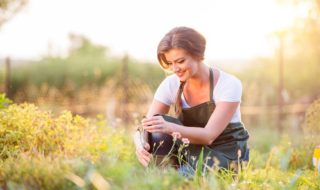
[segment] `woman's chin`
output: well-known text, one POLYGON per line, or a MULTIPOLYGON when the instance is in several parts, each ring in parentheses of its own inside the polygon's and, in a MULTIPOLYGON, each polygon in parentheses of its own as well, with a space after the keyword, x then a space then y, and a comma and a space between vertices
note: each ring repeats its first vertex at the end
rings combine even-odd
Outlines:
POLYGON ((178 75, 180 81, 182 82, 186 82, 189 77, 187 75, 183 75, 179 77, 178 75))
POLYGON ((181 75, 176 74, 176 75, 179 79, 181 81, 185 81, 186 79, 186 78, 183 74, 181 75))
POLYGON ((184 77, 179 77, 180 82, 185 82, 186 80, 186 78, 184 77))

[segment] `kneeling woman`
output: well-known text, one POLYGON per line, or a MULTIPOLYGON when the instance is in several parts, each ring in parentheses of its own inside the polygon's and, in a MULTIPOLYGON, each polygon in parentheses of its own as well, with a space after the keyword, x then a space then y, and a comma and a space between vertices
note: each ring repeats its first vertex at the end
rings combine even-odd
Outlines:
MULTIPOLYGON (((146 118, 142 120, 142 125, 144 129, 152 134, 158 134, 160 133, 170 135, 174 132, 181 134, 181 137, 189 139, 190 144, 186 149, 188 156, 189 165, 194 168, 202 148, 204 153, 203 157, 207 166, 217 165, 223 168, 228 168, 230 163, 235 160, 242 158, 247 150, 247 140, 249 136, 241 121, 240 105, 242 92, 242 86, 240 81, 235 77, 217 68, 211 68, 203 63, 206 44, 205 38, 199 33, 192 28, 184 27, 176 27, 166 34, 160 42, 158 46, 158 59, 160 64, 164 69, 172 71, 174 74, 167 77, 162 81, 155 94, 154 99, 148 111, 146 118), (168 114, 171 105, 175 105, 175 110, 177 117, 180 122, 172 122, 162 115, 168 114)), ((139 160, 144 166, 148 165, 152 156, 150 149, 150 142, 142 144, 140 140, 140 133, 136 132, 134 138, 136 149, 136 153, 139 160)), ((173 139, 167 138, 162 138, 165 142, 173 139)))

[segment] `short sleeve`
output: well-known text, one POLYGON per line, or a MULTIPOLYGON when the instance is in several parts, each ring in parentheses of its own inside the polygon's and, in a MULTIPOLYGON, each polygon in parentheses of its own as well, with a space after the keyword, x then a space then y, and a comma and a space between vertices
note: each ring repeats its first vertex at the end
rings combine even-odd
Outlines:
POLYGON ((156 91, 154 97, 154 99, 167 105, 170 106, 173 104, 174 104, 176 95, 178 90, 175 78, 173 77, 175 76, 170 76, 168 77, 167 77, 161 82, 156 91))
POLYGON ((219 101, 228 102, 241 102, 242 90, 242 85, 240 80, 235 77, 230 75, 225 80, 224 78, 223 84, 220 84, 219 89, 217 89, 216 101, 219 102, 219 101))

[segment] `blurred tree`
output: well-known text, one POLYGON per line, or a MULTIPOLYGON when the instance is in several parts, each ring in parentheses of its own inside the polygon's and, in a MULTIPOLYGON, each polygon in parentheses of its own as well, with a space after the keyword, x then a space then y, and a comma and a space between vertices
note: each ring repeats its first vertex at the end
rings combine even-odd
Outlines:
POLYGON ((288 59, 290 65, 287 70, 287 75, 286 77, 287 81, 287 85, 290 91, 292 91, 293 96, 299 97, 304 96, 309 96, 310 101, 320 95, 320 82, 318 79, 318 73, 320 69, 320 0, 301 0, 292 5, 296 7, 298 11, 300 7, 301 8, 305 8, 305 14, 298 17, 293 27, 291 36, 292 38, 290 42, 287 46, 290 47, 289 52, 289 61, 288 59))
POLYGON ((28 0, 0 0, 0 27, 7 21, 10 19, 19 11, 27 4, 28 0))
POLYGON ((71 43, 71 46, 69 50, 69 55, 71 58, 74 57, 79 57, 83 58, 83 56, 88 56, 96 58, 98 57, 102 58, 101 57, 105 58, 108 51, 108 48, 104 46, 92 43, 89 39, 82 35, 74 34, 69 34, 69 38, 71 43))
MULTIPOLYGON (((295 10, 295 21, 285 31, 285 42, 283 47, 284 55, 284 89, 287 94, 289 103, 298 102, 310 102, 320 96, 320 80, 318 80, 320 68, 320 0, 278 0, 277 2, 284 6, 292 6, 293 10, 295 10)), ((247 86, 254 86, 257 88, 252 88, 255 94, 266 96, 267 104, 274 104, 276 101, 276 93, 267 93, 271 88, 273 92, 276 92, 278 81, 278 66, 277 55, 276 57, 256 60, 249 69, 244 72, 241 76, 247 86), (257 86, 253 83, 262 84, 257 86), (245 74, 250 72, 250 75, 245 74)), ((250 104, 259 104, 259 98, 256 102, 252 102, 252 93, 247 93, 248 101, 250 100, 250 104)))

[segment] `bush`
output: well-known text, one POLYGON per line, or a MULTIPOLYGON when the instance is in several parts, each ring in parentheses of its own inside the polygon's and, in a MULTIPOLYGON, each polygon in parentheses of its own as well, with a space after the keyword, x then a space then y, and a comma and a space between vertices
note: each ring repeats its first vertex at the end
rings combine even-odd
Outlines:
POLYGON ((305 133, 310 134, 319 134, 320 130, 320 97, 319 99, 315 100, 307 110, 305 117, 305 121, 303 127, 305 133))
POLYGON ((10 99, 6 98, 5 94, 0 94, 0 109, 7 107, 8 105, 12 103, 12 101, 10 99))
POLYGON ((138 162, 134 154, 134 148, 128 131, 107 127, 106 122, 101 116, 91 119, 86 119, 79 116, 73 116, 70 112, 65 111, 55 116, 48 111, 44 111, 33 105, 25 104, 12 104, 0 110, 0 189, 122 189, 320 189, 320 184, 316 183, 320 180, 309 167, 303 167, 307 161, 299 159, 293 160, 301 156, 307 157, 312 155, 301 152, 299 148, 294 147, 286 137, 271 148, 271 152, 252 149, 249 162, 242 167, 237 174, 230 172, 210 170, 206 176, 198 176, 194 178, 187 179, 180 175, 173 168, 164 168, 160 169, 152 165, 145 169, 138 162))

